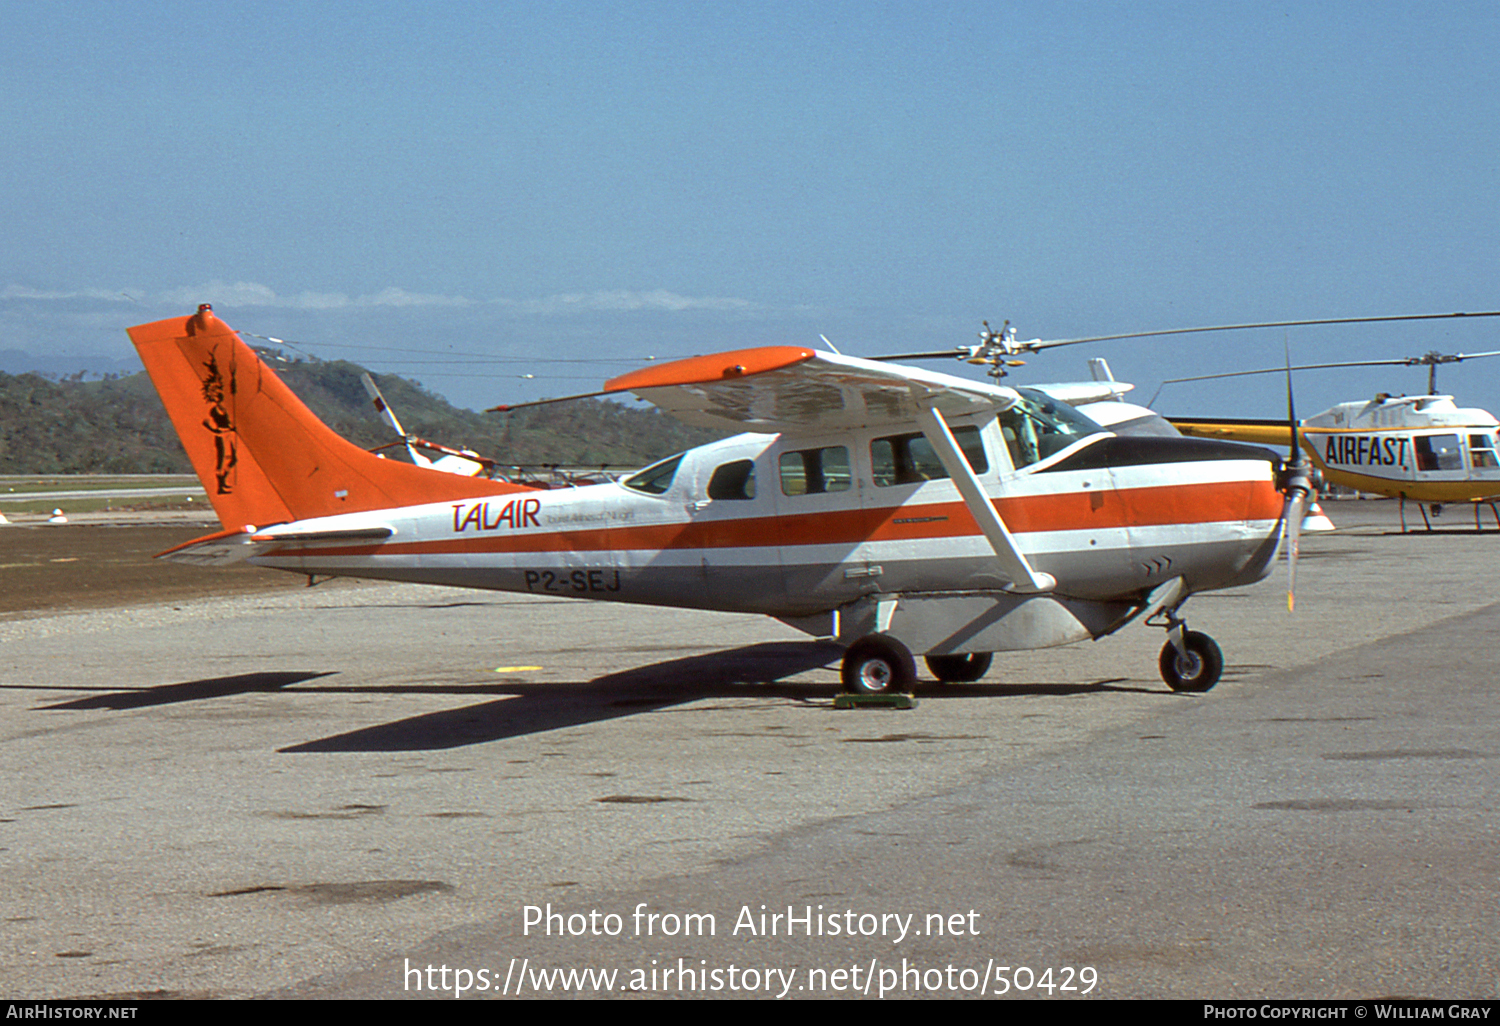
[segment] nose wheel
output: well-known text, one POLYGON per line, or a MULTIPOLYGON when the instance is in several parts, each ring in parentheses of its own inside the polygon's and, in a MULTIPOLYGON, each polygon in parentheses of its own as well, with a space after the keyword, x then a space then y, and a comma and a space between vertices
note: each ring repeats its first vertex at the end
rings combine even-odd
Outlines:
POLYGON ((1162 678, 1175 692, 1206 692, 1219 681, 1223 668, 1223 657, 1221 649, 1211 637, 1200 632, 1183 631, 1181 650, 1171 639, 1163 647, 1159 661, 1162 678))

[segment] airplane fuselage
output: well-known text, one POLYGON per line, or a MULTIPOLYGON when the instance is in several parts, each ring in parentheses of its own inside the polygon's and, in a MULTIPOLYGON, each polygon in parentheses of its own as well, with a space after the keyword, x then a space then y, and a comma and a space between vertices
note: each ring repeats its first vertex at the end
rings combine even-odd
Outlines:
MULTIPOLYGON (((327 533, 382 526, 392 533, 381 541, 286 543, 251 559, 256 564, 304 573, 358 576, 555 596, 760 613, 792 620, 817 617, 872 596, 1003 592, 1010 584, 951 480, 903 434, 842 432, 827 439, 751 434, 694 449, 621 482, 493 496, 304 521, 296 528, 327 533)), ((1181 576, 1188 592, 1250 583, 1267 573, 1282 503, 1269 454, 1246 447, 1184 439, 1129 439, 1097 434, 1017 471, 997 421, 956 426, 977 476, 1033 566, 1057 579, 1054 597, 1131 607, 1162 581, 1181 576)))
POLYGON ((1114 435, 1053 396, 789 345, 703 355, 634 371, 608 381, 600 395, 633 393, 687 424, 755 430, 660 461, 619 482, 554 491, 456 475, 379 458, 336 435, 204 304, 195 315, 136 326, 129 330, 224 528, 161 555, 198 563, 250 562, 298 573, 376 578, 534 594, 766 614, 848 646, 839 672, 846 691, 874 694, 910 688, 919 654, 939 680, 972 680, 983 674, 992 652, 1047 647, 1108 634, 1139 617, 1167 630, 1159 668, 1174 690, 1206 691, 1220 678, 1223 655, 1208 635, 1187 630, 1179 609, 1192 593, 1254 582, 1266 574, 1279 546, 1282 519, 1306 488, 1293 476, 1280 483, 1276 454, 1229 442, 1114 435))

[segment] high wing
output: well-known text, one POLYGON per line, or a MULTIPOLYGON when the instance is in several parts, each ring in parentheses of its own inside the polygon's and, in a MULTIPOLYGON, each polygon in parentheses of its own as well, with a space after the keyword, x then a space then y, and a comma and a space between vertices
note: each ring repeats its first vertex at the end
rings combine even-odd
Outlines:
MULTIPOLYGON (((689 425, 730 430, 793 434, 915 423, 922 408, 934 409, 947 418, 1010 408, 1020 396, 1012 389, 928 371, 798 347, 784 346, 748 349, 686 359, 634 371, 608 381, 602 391, 586 394, 595 397, 631 392, 689 425)), ((536 403, 496 408, 505 411, 536 403)))
POLYGON ((727 427, 786 434, 917 424, 939 458, 990 545, 1014 592, 1035 593, 1049 591, 1057 583, 1051 575, 1037 572, 1022 553, 959 448, 946 420, 951 417, 1007 410, 1021 400, 1016 391, 941 374, 797 347, 768 347, 693 358, 632 372, 607 382, 606 393, 630 391, 686 423, 706 427, 727 427))

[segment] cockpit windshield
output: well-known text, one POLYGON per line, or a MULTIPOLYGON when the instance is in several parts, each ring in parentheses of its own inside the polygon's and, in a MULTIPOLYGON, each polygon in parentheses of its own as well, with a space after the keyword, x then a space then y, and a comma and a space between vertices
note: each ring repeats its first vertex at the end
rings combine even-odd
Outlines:
POLYGON ((1017 388, 1021 401, 999 414, 998 419, 1014 465, 1018 469, 1047 458, 1081 439, 1106 430, 1072 406, 1034 389, 1017 388))
POLYGON ((679 454, 651 465, 633 475, 622 482, 625 487, 650 495, 660 495, 665 493, 670 487, 684 454, 679 454))

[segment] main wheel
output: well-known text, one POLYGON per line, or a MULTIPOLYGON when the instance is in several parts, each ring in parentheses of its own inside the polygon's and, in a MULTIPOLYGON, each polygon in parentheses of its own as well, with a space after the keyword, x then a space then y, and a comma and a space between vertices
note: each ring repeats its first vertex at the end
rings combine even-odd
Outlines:
POLYGON ((846 652, 841 669, 842 684, 845 691, 857 694, 889 694, 909 691, 917 679, 914 656, 904 644, 886 634, 872 634, 859 639, 846 652))
POLYGON ((991 665, 992 655, 988 651, 953 655, 929 655, 923 658, 929 670, 937 680, 947 683, 964 683, 976 681, 983 677, 991 665))
POLYGON ((1223 670, 1223 656, 1220 648, 1212 638, 1200 632, 1186 631, 1183 638, 1185 653, 1180 653, 1169 640, 1161 652, 1159 663, 1162 678, 1175 692, 1206 692, 1218 682, 1223 670))

